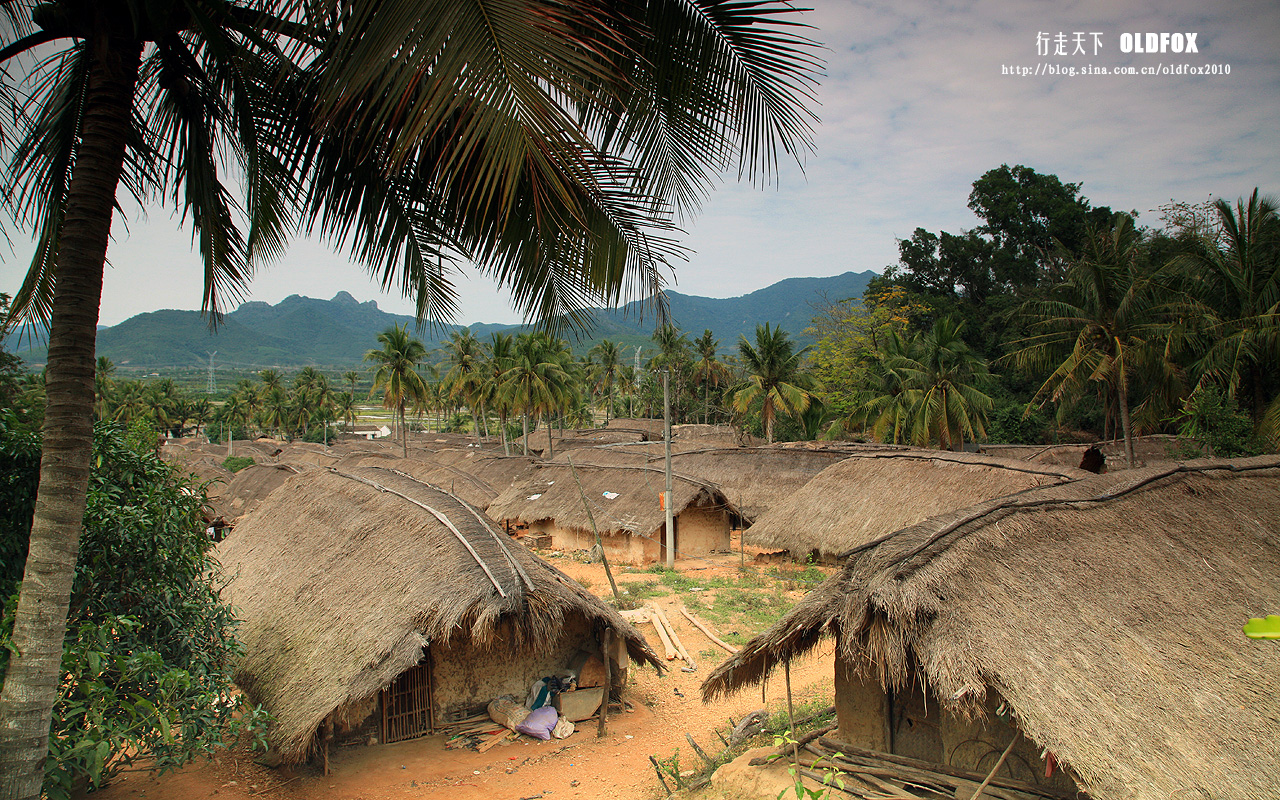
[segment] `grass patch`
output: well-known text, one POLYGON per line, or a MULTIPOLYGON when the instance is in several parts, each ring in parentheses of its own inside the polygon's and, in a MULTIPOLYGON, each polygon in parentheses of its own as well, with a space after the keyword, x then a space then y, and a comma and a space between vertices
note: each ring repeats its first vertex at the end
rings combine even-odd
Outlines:
POLYGON ((628 583, 619 587, 619 592, 633 600, 642 600, 650 598, 667 596, 671 592, 657 581, 637 581, 628 583))
POLYGON ((253 459, 249 457, 229 456, 222 462, 222 466, 233 473, 237 472, 255 463, 253 459))

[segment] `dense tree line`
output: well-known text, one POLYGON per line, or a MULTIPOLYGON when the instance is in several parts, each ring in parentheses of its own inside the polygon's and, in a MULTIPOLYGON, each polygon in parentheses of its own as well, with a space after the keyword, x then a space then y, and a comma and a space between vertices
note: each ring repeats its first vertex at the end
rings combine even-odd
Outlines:
POLYGON ((1062 437, 1123 438, 1131 460, 1133 435, 1150 432, 1193 432, 1227 455, 1280 446, 1280 383, 1272 366, 1280 361, 1280 223, 1275 202, 1253 191, 1248 198, 1193 205, 1174 202, 1161 209, 1160 227, 1140 227, 1134 214, 1092 207, 1074 185, 1020 166, 989 171, 975 182, 969 205, 984 223, 959 235, 918 230, 899 244, 900 260, 871 284, 864 297, 833 304, 819 313, 812 332, 820 339, 809 364, 823 387, 817 393, 842 415, 832 434, 860 433, 884 440, 948 447, 976 440, 1043 442, 1062 437))

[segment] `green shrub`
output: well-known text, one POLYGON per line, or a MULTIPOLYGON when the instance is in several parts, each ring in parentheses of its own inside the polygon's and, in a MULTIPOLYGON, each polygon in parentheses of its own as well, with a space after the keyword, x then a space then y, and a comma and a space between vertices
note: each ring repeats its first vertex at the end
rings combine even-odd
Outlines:
POLYGON ((222 462, 222 466, 233 473, 237 472, 247 467, 254 465, 254 461, 251 457, 229 456, 222 462))
MULTIPOLYGON (((227 665, 238 652, 231 610, 218 599, 217 564, 210 557, 201 513, 204 497, 136 437, 127 437, 121 426, 99 424, 95 430, 91 476, 64 648, 62 686, 54 711, 43 793, 54 800, 100 786, 137 759, 146 759, 164 772, 216 747, 238 732, 239 701, 232 697, 227 665)), ((0 673, 7 667, 18 583, 29 537, 39 459, 39 440, 0 425, 0 528, 0 549, 11 568, 0 576, 0 596, 8 598, 0 624, 0 673)), ((252 710, 240 719, 262 723, 262 711, 252 710)))

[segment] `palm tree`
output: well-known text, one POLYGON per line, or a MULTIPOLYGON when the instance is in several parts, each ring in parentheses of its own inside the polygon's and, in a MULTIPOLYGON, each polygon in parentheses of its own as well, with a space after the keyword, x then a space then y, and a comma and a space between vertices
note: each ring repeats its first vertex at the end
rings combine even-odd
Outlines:
POLYGON ((444 344, 445 362, 449 367, 445 380, 452 397, 460 399, 468 405, 472 413, 478 447, 483 444, 482 430, 488 386, 484 365, 485 355, 483 346, 466 327, 450 334, 449 340, 444 344))
POLYGON ((348 391, 354 398, 355 389, 360 378, 359 373, 354 370, 347 370, 343 376, 343 380, 348 384, 348 391))
POLYGON ((590 373, 597 387, 603 389, 606 395, 606 405, 605 424, 608 424, 613 404, 613 389, 619 378, 622 366, 621 359, 621 347, 608 339, 604 339, 589 351, 589 357, 600 359, 591 365, 590 373))
POLYGON ((1140 236, 1128 214, 1117 213, 1107 228, 1089 232, 1083 256, 1069 266, 1065 281, 1056 287, 1048 300, 1027 302, 1022 311, 1032 319, 1033 335, 1019 342, 1023 346, 1012 355, 1018 367, 1030 371, 1052 369, 1032 402, 1065 401, 1081 393, 1088 382, 1103 384, 1119 413, 1128 465, 1134 466, 1130 388, 1135 377, 1143 371, 1154 373, 1168 369, 1162 344, 1168 328, 1161 321, 1154 286, 1155 274, 1144 274, 1139 256, 1140 236))
POLYGON ((544 332, 520 333, 516 336, 510 366, 503 375, 501 392, 508 402, 521 413, 524 439, 523 454, 527 456, 531 417, 550 412, 563 398, 569 377, 560 359, 554 342, 544 332))
POLYGON ((715 340, 710 329, 704 329, 703 335, 694 340, 693 345, 700 359, 693 364, 693 373, 696 382, 703 386, 704 424, 709 424, 710 416, 709 390, 711 386, 719 386, 731 379, 729 369, 717 359, 718 340, 715 340))
POLYGON ((441 264, 465 256, 512 289, 515 302, 533 319, 552 321, 599 301, 658 289, 675 213, 694 211, 702 195, 735 160, 743 174, 772 176, 778 150, 791 154, 809 148, 813 75, 818 71, 811 43, 795 34, 785 6, 696 1, 695 12, 666 0, 624 7, 598 2, 459 5, 446 15, 423 14, 420 1, 356 2, 333 14, 328 3, 106 0, 9 0, 0 5, 0 64, 42 46, 40 76, 7 69, 0 89, 22 113, 18 134, 1 136, 9 163, 3 188, 22 224, 36 227, 36 256, 13 309, 49 321, 48 393, 39 501, 14 629, 14 648, 0 700, 0 797, 38 797, 85 494, 91 448, 94 345, 103 269, 118 186, 145 197, 180 198, 205 258, 205 309, 214 313, 246 283, 256 261, 279 254, 296 211, 323 235, 346 245, 383 281, 417 297, 419 317, 447 318, 454 295, 441 264), (246 196, 238 210, 219 176, 221 156, 234 155, 246 196), (233 223, 241 214, 251 222, 245 235, 233 223))
POLYGON ((508 369, 512 366, 514 357, 514 336, 495 332, 491 336, 491 340, 488 346, 488 357, 484 363, 483 392, 492 404, 499 417, 501 439, 505 455, 510 455, 509 441, 507 433, 507 422, 512 409, 511 403, 502 391, 503 377, 508 369))
POLYGON ((1199 249, 1176 259, 1174 265, 1184 273, 1188 286, 1186 293, 1188 301, 1181 314, 1189 321, 1200 355, 1194 369, 1200 384, 1217 383, 1224 387, 1228 397, 1239 397, 1256 426, 1263 420, 1268 404, 1277 387, 1273 366, 1280 361, 1280 216, 1275 199, 1260 196, 1256 188, 1247 200, 1240 198, 1234 206, 1221 198, 1214 203, 1218 223, 1216 235, 1207 236, 1199 249))
POLYGON ((795 352, 786 331, 780 328, 772 329, 769 323, 757 326, 754 347, 744 337, 740 337, 739 348, 747 374, 746 382, 734 391, 732 405, 739 414, 745 414, 755 402, 760 402, 767 443, 772 445, 774 438, 774 421, 778 409, 797 418, 809 407, 811 382, 801 371, 800 367, 808 347, 795 352))
POLYGON ((94 379, 95 397, 95 414, 98 419, 106 419, 111 402, 114 388, 114 382, 111 377, 117 369, 107 356, 98 356, 94 379))
POLYGON ((378 335, 377 339, 383 348, 367 351, 363 360, 377 364, 370 396, 381 390, 383 395, 383 407, 396 410, 402 444, 402 457, 407 458, 407 427, 405 411, 407 405, 423 397, 426 391, 426 385, 416 368, 427 353, 423 343, 410 335, 406 326, 397 325, 378 335))
POLYGON ((354 427, 358 410, 358 406, 354 396, 351 392, 343 392, 335 395, 334 414, 345 423, 349 429, 354 427))
POLYGON ((965 439, 973 441, 985 436, 985 417, 994 405, 992 399, 978 388, 989 380, 986 363, 970 350, 961 337, 964 324, 943 316, 928 331, 914 338, 910 357, 897 359, 893 367, 901 378, 908 410, 908 423, 913 444, 924 447, 936 441, 942 449, 962 450, 965 439))

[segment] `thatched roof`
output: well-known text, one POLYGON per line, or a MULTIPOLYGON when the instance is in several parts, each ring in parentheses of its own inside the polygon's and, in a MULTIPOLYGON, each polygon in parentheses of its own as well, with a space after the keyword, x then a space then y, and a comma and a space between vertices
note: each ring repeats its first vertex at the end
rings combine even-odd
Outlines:
MULTIPOLYGON (((583 504, 584 493, 590 504, 595 523, 600 533, 627 533, 648 535, 665 524, 665 512, 660 506, 659 497, 665 487, 664 473, 661 468, 613 467, 578 465, 576 458, 573 463, 582 487, 581 493, 569 465, 552 462, 539 464, 534 474, 527 480, 504 491, 486 509, 492 519, 529 523, 554 519, 559 526, 591 531, 591 520, 583 504)), ((706 483, 677 474, 673 480, 673 512, 678 514, 691 505, 721 504, 732 509, 723 493, 706 483)))
POLYGON ((315 469, 305 464, 289 464, 257 463, 239 470, 224 484, 211 488, 208 495, 210 505, 215 515, 224 517, 228 520, 233 520, 252 511, 292 476, 315 469))
POLYGON ((419 660, 426 644, 464 638, 479 647, 502 645, 504 658, 513 652, 541 650, 555 641, 567 614, 581 614, 600 628, 610 626, 625 638, 633 659, 658 665, 642 636, 601 600, 506 536, 480 514, 444 492, 385 469, 358 468, 350 472, 316 470, 293 479, 241 523, 215 551, 230 581, 222 595, 236 608, 245 655, 235 667, 235 681, 254 701, 263 703, 276 718, 275 743, 287 761, 304 760, 318 725, 335 709, 370 697, 419 660), (431 509, 448 519, 453 531, 431 509))
POLYGON ((826 635, 837 636, 842 656, 867 674, 898 685, 914 674, 944 706, 958 713, 975 712, 991 690, 1012 710, 1023 732, 1070 767, 1083 789, 1096 799, 1190 797, 1259 798, 1280 796, 1280 691, 1280 648, 1273 642, 1248 640, 1240 630, 1246 619, 1280 610, 1280 456, 1226 462, 1203 461, 1102 475, 987 502, 907 528, 855 552, 841 570, 713 673, 702 686, 707 699, 754 683, 777 664, 806 652, 826 635))
POLYGON ((712 483, 722 490, 747 520, 756 520, 807 484, 825 469, 847 457, 848 453, 838 449, 792 449, 776 447, 733 447, 693 450, 673 454, 673 470, 712 483))
MULTIPOLYGON (((1049 465, 1078 466, 1086 450, 1095 446, 1099 447, 1105 457, 1108 471, 1128 468, 1123 439, 1092 443, 1076 443, 1045 445, 1019 445, 985 444, 980 446, 980 452, 996 456, 1023 460, 1049 465)), ((1152 434, 1134 437, 1135 458, 1140 466, 1172 462, 1185 457, 1186 452, 1199 456, 1204 454, 1204 445, 1195 439, 1164 434, 1152 434)))
POLYGON ((837 556, 858 545, 934 516, 984 500, 1091 475, 1075 468, 1038 465, 1022 461, 972 454, 930 450, 848 451, 840 462, 828 467, 801 488, 785 495, 744 534, 748 545, 785 549, 800 556, 815 550, 827 557, 837 556))
POLYGON ((381 466, 402 471, 419 480, 438 486, 482 510, 505 489, 526 479, 531 475, 538 460, 532 457, 495 455, 487 451, 473 450, 447 450, 425 460, 411 458, 407 460, 370 457, 360 461, 364 466, 381 466))

